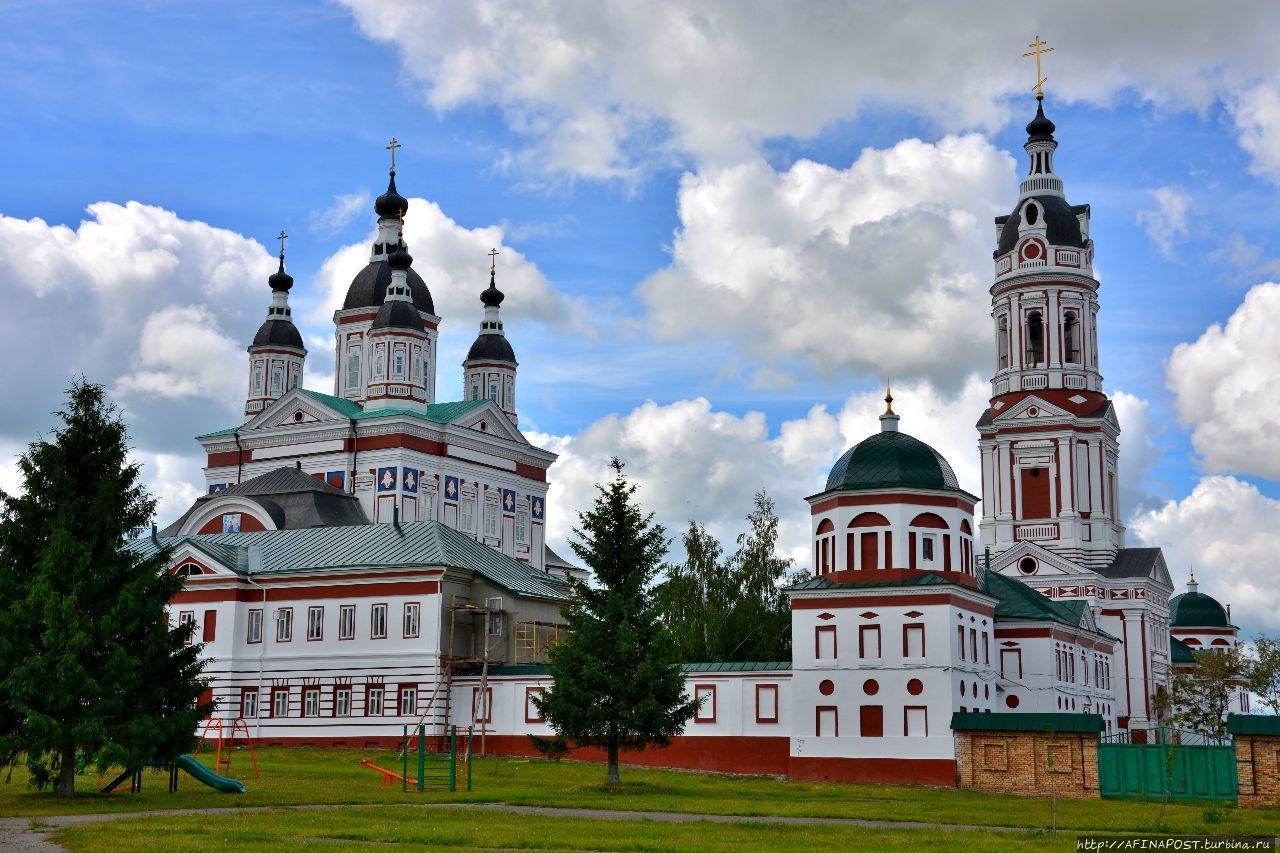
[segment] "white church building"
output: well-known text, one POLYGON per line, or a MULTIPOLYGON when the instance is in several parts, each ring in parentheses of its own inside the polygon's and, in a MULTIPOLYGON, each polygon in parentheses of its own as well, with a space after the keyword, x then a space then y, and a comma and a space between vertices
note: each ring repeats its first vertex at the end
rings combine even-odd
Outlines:
MULTIPOLYGON (((1195 666, 1189 649, 1235 645, 1238 634, 1221 605, 1194 589, 1177 599, 1159 548, 1126 549, 1116 486, 1120 424, 1102 386, 1089 206, 1069 204, 1053 164, 1055 128, 1039 104, 1025 144, 1030 166, 1011 214, 997 219, 991 311, 995 341, 991 399, 977 421, 981 495, 966 491, 943 456, 902 429, 889 394, 879 428, 836 460, 823 491, 807 498, 813 534, 813 577, 791 588, 792 661, 688 664, 688 692, 702 701, 696 717, 668 748, 623 757, 639 763, 808 778, 955 785, 956 757, 950 722, 955 712, 1099 714, 1106 732, 1127 732, 1137 742, 1160 721, 1156 700, 1177 667, 1195 666)), ((561 607, 571 599, 567 576, 585 574, 550 551, 545 541, 547 474, 556 456, 531 444, 519 431, 516 412, 517 360, 500 318, 503 298, 492 266, 478 336, 463 366, 465 401, 435 399, 439 315, 399 233, 409 204, 395 189, 395 171, 375 206, 379 227, 367 266, 355 277, 335 318, 335 387, 332 396, 301 388, 307 352, 290 315, 283 249, 266 320, 251 344, 244 424, 197 437, 207 454, 206 494, 170 526, 133 547, 173 549, 171 564, 188 582, 171 606, 172 619, 197 623, 219 717, 243 717, 263 744, 377 747, 397 745, 404 725, 483 728, 488 752, 530 754, 529 734, 552 734, 531 699, 549 686, 545 649, 563 635, 561 607)))

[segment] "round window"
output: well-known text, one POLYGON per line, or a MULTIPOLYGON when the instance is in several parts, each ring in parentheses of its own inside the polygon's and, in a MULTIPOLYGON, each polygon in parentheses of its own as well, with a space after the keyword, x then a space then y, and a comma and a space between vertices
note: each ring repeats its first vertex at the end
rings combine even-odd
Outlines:
POLYGON ((877 694, 879 690, 878 682, 874 679, 869 679, 864 682, 863 687, 864 692, 866 695, 873 696, 877 694))
POLYGON ((1035 242, 1029 242, 1024 247, 1023 252, 1023 256, 1028 259, 1035 260, 1041 256, 1041 247, 1035 242))
POLYGON ((819 691, 822 695, 827 696, 831 695, 834 691, 835 687, 834 682, 828 679, 825 679, 819 683, 819 691))
POLYGON ((1011 709, 1016 709, 1020 704, 1019 697, 1011 694, 1006 697, 1005 702, 1006 706, 1011 709))
POLYGON ((1031 575, 1035 574, 1038 568, 1037 561, 1031 557, 1024 557, 1018 564, 1019 572, 1025 575, 1031 575))
POLYGON ((907 683, 907 689, 910 695, 917 696, 923 692, 924 686, 922 680, 913 678, 907 683))

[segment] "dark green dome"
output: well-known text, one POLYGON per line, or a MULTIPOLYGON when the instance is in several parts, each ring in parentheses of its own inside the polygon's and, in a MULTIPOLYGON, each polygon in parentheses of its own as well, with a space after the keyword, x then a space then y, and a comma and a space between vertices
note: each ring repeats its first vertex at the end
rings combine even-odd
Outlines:
POLYGON ((928 445, 904 433, 886 430, 868 437, 844 453, 830 471, 825 490, 862 490, 896 488, 916 488, 962 492, 952 468, 942 455, 928 445))
POLYGON ((1169 602, 1171 626, 1176 627, 1231 627, 1223 606, 1212 597, 1198 592, 1193 591, 1174 596, 1169 602))

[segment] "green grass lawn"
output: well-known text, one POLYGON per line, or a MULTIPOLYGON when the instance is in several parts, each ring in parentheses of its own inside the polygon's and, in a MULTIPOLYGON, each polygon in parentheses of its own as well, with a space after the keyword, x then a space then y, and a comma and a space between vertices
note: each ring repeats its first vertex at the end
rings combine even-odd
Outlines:
MULTIPOLYGON (((604 768, 599 765, 493 759, 475 761, 473 792, 452 794, 446 792, 404 793, 398 788, 382 788, 380 775, 358 765, 360 756, 392 769, 401 766, 394 753, 365 753, 353 750, 279 749, 258 750, 262 779, 253 779, 247 752, 236 751, 231 775, 246 783, 246 795, 220 794, 183 775, 178 794, 167 794, 165 773, 145 774, 142 794, 96 795, 97 774, 77 779, 83 795, 69 802, 28 788, 20 770, 0 790, 0 816, 31 816, 185 808, 227 808, 313 804, 398 804, 414 802, 500 802, 525 805, 758 816, 764 815, 856 818, 1036 828, 1050 827, 1050 800, 945 789, 830 783, 791 782, 762 777, 736 777, 624 767, 619 791, 604 788, 604 768)), ((1237 810, 1228 806, 1207 817, 1205 805, 1160 805, 1150 803, 1063 799, 1057 804, 1059 829, 1269 835, 1280 835, 1280 811, 1237 810)), ((308 825, 348 818, 315 811, 307 814, 164 819, 174 825, 233 827, 257 822, 308 825)), ((646 825, 636 832, 669 836, 677 827, 646 825)), ((373 810, 348 813, 361 826, 373 810)), ((454 825, 433 811, 432 826, 454 825)), ((459 817, 459 828, 479 816, 459 817)), ((549 817, 577 826, 581 821, 549 817)))

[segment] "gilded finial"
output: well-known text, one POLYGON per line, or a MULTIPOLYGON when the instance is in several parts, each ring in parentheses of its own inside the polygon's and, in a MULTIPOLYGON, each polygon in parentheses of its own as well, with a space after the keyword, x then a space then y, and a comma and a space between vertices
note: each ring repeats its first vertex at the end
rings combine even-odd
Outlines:
POLYGON ((384 147, 391 152, 391 174, 395 175, 395 158, 396 150, 403 147, 397 140, 395 137, 392 137, 389 144, 384 147))
POLYGON ((403 243, 403 240, 404 208, 399 208, 397 212, 398 224, 398 236, 403 243))
POLYGON ((495 248, 494 248, 488 253, 491 258, 491 277, 496 273, 496 256, 501 253, 495 248))
POLYGON ((282 262, 285 254, 285 242, 288 236, 283 229, 278 236, 280 243, 280 251, 279 256, 282 262))
POLYGON ((885 415, 893 416, 895 414, 892 409, 893 396, 891 392, 890 381, 886 378, 886 394, 884 398, 886 405, 885 415))
POLYGON ((1042 75, 1041 58, 1044 53, 1052 52, 1055 48, 1047 46, 1048 42, 1042 41, 1038 34, 1034 41, 1028 45, 1033 50, 1023 54, 1024 58, 1034 57, 1036 62, 1036 82, 1033 87, 1036 92, 1036 100, 1044 100, 1043 85, 1048 79, 1042 75))

